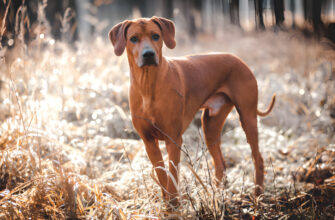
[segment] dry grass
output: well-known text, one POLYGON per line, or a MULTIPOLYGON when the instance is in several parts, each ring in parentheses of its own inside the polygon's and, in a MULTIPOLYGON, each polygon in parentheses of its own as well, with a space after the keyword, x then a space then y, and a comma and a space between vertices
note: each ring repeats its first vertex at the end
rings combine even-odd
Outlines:
MULTIPOLYGON (((334 119, 331 115, 335 105, 334 70, 334 60, 325 59, 323 50, 313 42, 304 40, 289 33, 246 33, 230 28, 214 37, 200 36, 196 43, 189 43, 181 33, 177 38, 178 49, 164 52, 170 55, 184 55, 190 53, 212 51, 230 51, 242 57, 254 71, 259 83, 260 107, 267 105, 273 92, 277 92, 278 100, 271 116, 260 120, 260 144, 266 167, 265 194, 257 199, 253 195, 253 169, 249 146, 239 125, 236 113, 231 114, 225 127, 222 139, 222 147, 228 165, 227 182, 224 186, 216 187, 213 181, 213 166, 203 141, 196 119, 184 136, 183 157, 180 169, 180 191, 181 207, 173 213, 167 211, 142 143, 132 128, 128 105, 129 74, 125 55, 117 59, 106 39, 98 38, 89 42, 78 42, 75 50, 60 42, 56 42, 44 33, 27 48, 19 45, 1 62, 0 119, 0 219, 152 219, 171 218, 194 219, 297 219, 328 219, 335 216, 335 170, 334 119)), ((161 147, 166 159, 165 147, 161 147)))

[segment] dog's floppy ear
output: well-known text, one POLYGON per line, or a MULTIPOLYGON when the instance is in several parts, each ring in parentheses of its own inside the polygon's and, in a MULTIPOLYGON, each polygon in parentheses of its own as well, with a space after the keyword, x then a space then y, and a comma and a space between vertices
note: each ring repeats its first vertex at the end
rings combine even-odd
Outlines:
POLYGON ((114 47, 114 52, 117 56, 121 56, 124 51, 126 44, 126 33, 128 28, 130 24, 130 21, 126 20, 126 21, 119 23, 112 27, 112 28, 109 33, 109 38, 112 43, 114 47))
POLYGON ((154 17, 151 18, 153 21, 154 22, 158 25, 162 32, 163 38, 165 44, 168 48, 172 49, 176 46, 175 37, 175 28, 174 24, 171 20, 164 18, 154 16, 154 17))

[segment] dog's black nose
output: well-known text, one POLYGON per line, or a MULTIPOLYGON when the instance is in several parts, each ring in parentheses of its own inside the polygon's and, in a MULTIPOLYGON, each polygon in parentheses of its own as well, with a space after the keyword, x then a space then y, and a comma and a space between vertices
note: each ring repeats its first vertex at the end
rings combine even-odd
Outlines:
POLYGON ((154 51, 148 50, 146 51, 142 54, 143 58, 149 59, 147 58, 153 58, 155 55, 154 51))
POLYGON ((157 56, 155 52, 152 48, 145 48, 142 52, 141 54, 142 58, 140 60, 140 67, 144 66, 157 65, 157 56))

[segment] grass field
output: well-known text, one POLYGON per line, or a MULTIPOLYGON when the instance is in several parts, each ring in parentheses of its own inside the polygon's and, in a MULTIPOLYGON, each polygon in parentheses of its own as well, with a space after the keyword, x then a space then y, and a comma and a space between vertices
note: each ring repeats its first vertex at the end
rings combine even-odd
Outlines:
MULTIPOLYGON (((168 212, 163 200, 143 144, 132 127, 128 104, 129 72, 126 56, 116 57, 107 37, 78 42, 71 46, 53 40, 47 35, 42 34, 28 47, 19 44, 1 60, 0 71, 1 88, 0 93, 0 219, 161 219, 166 218, 201 219, 329 219, 335 216, 335 72, 334 52, 326 49, 312 40, 303 39, 298 33, 244 33, 239 29, 228 28, 214 37, 201 35, 194 41, 189 40, 177 29, 177 48, 173 50, 164 49, 165 55, 174 56, 213 51, 231 52, 241 57, 251 67, 258 81, 259 91, 259 108, 264 109, 269 103, 273 93, 277 93, 277 100, 274 110, 268 117, 259 119, 260 148, 266 165, 265 194, 258 198, 253 197, 253 167, 250 150, 234 110, 230 115, 223 131, 221 145, 228 167, 226 172, 227 182, 226 186, 216 187, 213 181, 213 165, 204 143, 198 115, 184 136, 179 188, 181 207, 174 212, 168 212)), ((165 159, 168 159, 162 142, 161 147, 165 159)))

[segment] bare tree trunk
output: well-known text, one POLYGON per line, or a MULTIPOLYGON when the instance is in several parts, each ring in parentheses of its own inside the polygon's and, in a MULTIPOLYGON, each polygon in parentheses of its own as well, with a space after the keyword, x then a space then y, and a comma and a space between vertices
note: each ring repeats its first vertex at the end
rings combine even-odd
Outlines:
POLYGON ((230 3, 230 15, 231 23, 239 26, 240 25, 239 18, 239 0, 231 0, 230 3))
POLYGON ((322 26, 323 28, 323 23, 321 19, 321 9, 324 2, 323 0, 316 0, 318 1, 312 0, 304 0, 304 16, 306 21, 311 23, 313 27, 313 31, 319 36, 322 26))
POLYGON ((190 37, 192 38, 196 36, 197 31, 195 23, 194 13, 193 13, 195 9, 195 2, 191 0, 183 0, 185 1, 180 1, 182 10, 183 12, 186 23, 187 30, 190 37))
POLYGON ((162 3, 162 11, 163 17, 171 19, 173 18, 173 0, 163 0, 162 3))
POLYGON ((324 1, 323 0, 319 0, 317 1, 313 1, 312 4, 312 21, 314 32, 315 30, 318 34, 320 32, 320 28, 322 28, 323 23, 321 19, 321 11, 322 5, 324 1))
POLYGON ((282 24, 284 20, 284 4, 283 0, 274 0, 274 8, 276 24, 278 26, 282 25, 282 24))
POLYGON ((261 0, 256 0, 254 1, 255 5, 255 10, 256 20, 256 24, 257 28, 263 30, 265 29, 263 17, 263 2, 265 1, 261 0))

